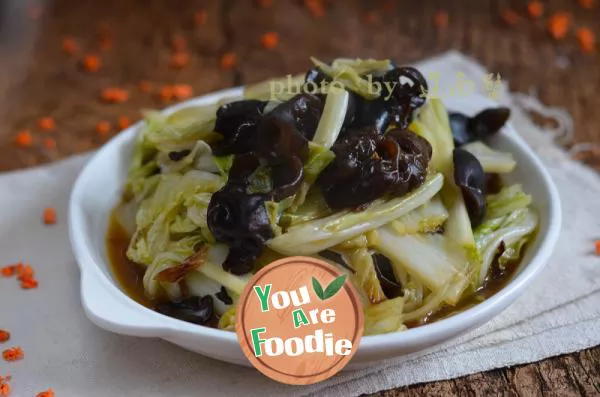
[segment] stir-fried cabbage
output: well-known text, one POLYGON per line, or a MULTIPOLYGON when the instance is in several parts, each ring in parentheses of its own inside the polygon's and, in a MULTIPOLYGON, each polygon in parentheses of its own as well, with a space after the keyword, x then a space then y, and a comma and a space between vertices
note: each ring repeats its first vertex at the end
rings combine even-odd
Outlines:
POLYGON ((462 146, 462 149, 467 150, 477 158, 483 167, 484 172, 489 173, 510 173, 516 166, 516 162, 511 153, 498 151, 492 149, 481 141, 476 141, 462 146))
POLYGON ((309 184, 313 184, 319 175, 331 162, 335 158, 335 154, 325 146, 314 143, 309 144, 309 157, 304 166, 304 175, 305 181, 309 184))
POLYGON ((469 261, 464 250, 453 241, 439 234, 431 234, 399 235, 389 226, 378 229, 374 244, 376 249, 391 259, 395 273, 405 271, 428 287, 433 292, 452 285, 444 299, 449 304, 457 304, 461 294, 468 284, 469 261))
MULTIPOLYGON (((361 76, 354 68, 350 67, 342 66, 338 68, 329 65, 315 58, 311 58, 312 61, 322 72, 347 89, 356 93, 368 99, 374 99, 379 97, 380 93, 372 83, 361 77, 361 76)), ((334 83, 330 83, 329 91, 334 87, 334 83)))
POLYGON ((445 229, 445 234, 456 241, 468 250, 474 252, 475 244, 468 214, 460 189, 453 183, 454 177, 453 153, 454 145, 446 110, 439 99, 433 98, 422 110, 419 115, 419 119, 422 124, 422 128, 427 130, 433 141, 433 155, 431 163, 436 170, 443 173, 447 181, 441 191, 442 200, 448 209, 449 215, 445 229))
POLYGON ((337 69, 346 68, 350 68, 354 70, 357 74, 361 75, 369 73, 378 74, 382 74, 393 68, 392 63, 389 59, 383 60, 368 59, 352 58, 336 58, 332 63, 332 68, 337 69))
POLYGON ((223 314, 221 316, 219 320, 218 327, 219 329, 231 331, 235 332, 235 326, 236 310, 235 306, 229 309, 223 314))
POLYGON ((440 199, 436 196, 427 203, 421 206, 397 219, 390 222, 390 225, 398 235, 402 235, 422 233, 431 233, 440 231, 448 217, 448 212, 440 199))
MULTIPOLYGON (((199 271, 192 271, 186 275, 185 280, 190 294, 196 296, 214 295, 221 291, 221 284, 205 275, 199 271)), ((231 291, 227 291, 232 300, 232 304, 227 304, 219 299, 213 299, 215 311, 220 315, 222 315, 235 306, 239 298, 239 294, 231 291)))
POLYGON ((365 308, 364 327, 364 335, 374 335, 400 331, 405 330, 403 310, 404 300, 401 296, 400 297, 371 305, 365 308))
POLYGON ((483 284, 488 274, 489 269, 499 250, 504 247, 498 259, 500 267, 504 267, 509 262, 519 257, 521 250, 537 227, 538 223, 538 214, 528 206, 531 202, 531 197, 523 192, 520 185, 514 185, 503 189, 499 194, 487 196, 487 215, 483 222, 475 231, 475 240, 482 259, 482 265, 477 276, 477 281, 479 285, 483 284))
MULTIPOLYGON (((433 150, 425 183, 402 197, 383 196, 360 209, 334 210, 327 205, 318 176, 337 156, 331 149, 344 129, 352 91, 368 99, 378 98, 380 94, 366 75, 381 76, 395 66, 388 60, 338 58, 329 64, 313 59, 317 68, 332 80, 327 88, 319 87, 319 93, 327 95, 314 137, 308 144, 308 154, 303 152, 303 178, 298 189, 284 199, 272 197, 274 165, 263 158, 246 182, 247 193, 265 195, 257 213, 267 216, 272 233, 267 234, 266 246, 253 263, 254 271, 287 255, 306 255, 324 260, 348 276, 364 307, 366 335, 400 331, 410 324, 422 322, 445 305, 457 305, 473 291, 486 285, 490 277, 521 258, 523 250, 538 226, 538 213, 531 207, 532 200, 519 185, 508 186, 496 194, 486 196, 486 214, 482 223, 473 231, 461 191, 454 183, 453 139, 446 109, 438 99, 430 100, 410 123, 409 129, 429 141, 433 150)), ((147 112, 144 126, 138 131, 122 200, 115 212, 124 228, 131 236, 126 254, 129 259, 145 267, 143 283, 146 294, 152 299, 165 295, 171 302, 185 298, 184 292, 194 296, 212 295, 219 329, 235 330, 236 304, 252 274, 237 275, 223 269, 225 261, 234 250, 217 240, 209 228, 208 209, 211 199, 228 181, 235 155, 215 156, 211 148, 223 137, 214 131, 218 105, 240 99, 229 97, 215 104, 183 108, 171 114, 147 112), (223 297, 224 290, 232 302, 223 297)), ((300 75, 262 82, 245 88, 243 98, 268 101, 262 113, 267 113, 300 92, 305 76, 300 75)), ((462 146, 479 160, 485 172, 506 173, 514 169, 517 163, 510 153, 496 151, 479 140, 462 146)))
POLYGON ((145 138, 159 150, 168 152, 189 149, 195 145, 199 140, 209 143, 214 142, 221 137, 214 131, 216 108, 215 104, 206 106, 189 107, 183 108, 169 115, 165 115, 158 112, 145 112, 145 118, 146 124, 142 132, 145 138))
POLYGON ((377 303, 387 299, 386 298, 377 276, 373 259, 371 254, 366 248, 361 248, 349 252, 342 256, 348 264, 355 272, 351 277, 354 279, 356 285, 357 285, 364 291, 365 295, 371 303, 377 303))
MULTIPOLYGON (((188 233, 200 228, 206 228, 206 196, 201 195, 217 191, 224 184, 221 177, 211 173, 195 170, 191 170, 183 175, 179 174, 169 174, 161 175, 154 193, 140 204, 136 217, 136 231, 132 238, 127 253, 128 258, 135 262, 148 267, 143 281, 147 292, 151 296, 155 296, 160 292, 159 283, 153 278, 162 270, 180 262, 194 253, 194 246, 204 239, 201 233, 181 238, 174 238, 173 234, 181 233, 182 229, 188 233), (184 223, 181 216, 191 210, 197 214, 184 223)), ((169 286, 165 283, 160 283, 169 295, 179 296, 176 286, 169 286)))
POLYGON ((322 146, 325 148, 330 148, 335 142, 341 130, 347 111, 349 98, 349 94, 346 90, 334 87, 331 87, 327 95, 322 115, 312 141, 317 144, 322 146))
POLYGON ((422 186, 405 196, 392 199, 387 201, 383 200, 374 201, 366 210, 359 212, 341 211, 328 217, 308 222, 289 228, 286 233, 269 241, 268 246, 276 251, 290 255, 304 255, 317 253, 358 235, 377 228, 407 213, 430 200, 441 188, 443 183, 443 178, 439 173, 428 179, 422 186))

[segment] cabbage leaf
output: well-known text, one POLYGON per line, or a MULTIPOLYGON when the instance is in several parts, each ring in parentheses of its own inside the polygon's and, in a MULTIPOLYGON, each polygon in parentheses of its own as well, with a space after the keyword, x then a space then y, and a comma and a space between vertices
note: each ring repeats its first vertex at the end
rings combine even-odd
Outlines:
POLYGON ((400 297, 370 305, 365 308, 364 317, 364 335, 374 335, 401 331, 405 330, 403 311, 404 303, 404 298, 400 297))
POLYGON ((327 217, 303 223, 289 228, 285 234, 276 237, 267 243, 269 247, 278 252, 290 255, 301 255, 314 254, 327 249, 366 232, 377 228, 401 216, 426 203, 442 188, 443 178, 441 174, 436 174, 427 179, 423 185, 406 195, 388 200, 378 200, 374 202, 366 209, 360 212, 340 211, 327 217))
POLYGON ((471 153, 478 159, 485 173, 510 173, 516 166, 516 161, 511 153, 498 151, 491 148, 479 140, 462 146, 461 148, 471 153))
POLYGON ((497 194, 486 197, 487 212, 484 221, 475 229, 475 240, 482 259, 482 265, 476 276, 476 282, 480 285, 484 284, 485 280, 488 275, 490 267, 500 248, 504 245, 504 250, 498 258, 500 267, 519 258, 523 246, 528 242, 539 223, 539 215, 530 207, 531 197, 524 193, 520 185, 514 185, 503 189, 497 194))
POLYGON ((475 243, 468 213, 460 190, 454 182, 454 175, 453 154, 454 144, 446 110, 441 101, 436 98, 432 98, 429 103, 424 106, 419 114, 419 120, 423 128, 427 130, 434 143, 432 147, 434 148, 431 165, 436 170, 443 173, 446 181, 441 192, 442 200, 448 209, 449 215, 445 229, 445 234, 456 241, 471 253, 475 253, 475 243))

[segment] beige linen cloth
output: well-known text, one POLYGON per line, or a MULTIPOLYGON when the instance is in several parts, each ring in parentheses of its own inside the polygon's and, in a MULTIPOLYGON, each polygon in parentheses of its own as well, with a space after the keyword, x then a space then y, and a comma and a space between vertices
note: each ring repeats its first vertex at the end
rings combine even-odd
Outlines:
MULTIPOLYGON (((0 279, 0 329, 11 330, 12 340, 0 348, 19 345, 25 350, 25 359, 11 364, 0 360, 0 375, 12 374, 13 396, 30 396, 51 386, 59 397, 154 396, 272 396, 285 395, 352 396, 417 383, 453 378, 490 369, 529 362, 598 345, 600 341, 600 257, 593 255, 594 241, 600 237, 600 178, 591 170, 571 160, 551 142, 550 134, 539 131, 520 111, 514 110, 512 120, 516 128, 542 157, 559 189, 563 205, 564 224, 558 244, 547 268, 523 296, 507 310, 482 327, 431 351, 380 363, 364 370, 342 374, 317 385, 298 387, 279 384, 250 369, 223 363, 188 352, 161 340, 120 336, 100 329, 87 320, 81 306, 79 292, 79 272, 72 255, 67 232, 67 203, 72 184, 89 156, 79 156, 48 166, 0 175, 0 264, 28 261, 35 267, 41 285, 37 290, 21 291, 15 279, 0 279), (51 228, 41 224, 41 212, 46 205, 57 208, 59 223, 51 228)), ((457 53, 448 53, 419 64, 425 72, 441 71, 443 84, 460 72, 475 82, 482 82, 487 74, 478 64, 457 53)), ((520 99, 509 95, 504 85, 500 91, 501 100, 509 104, 520 99)))

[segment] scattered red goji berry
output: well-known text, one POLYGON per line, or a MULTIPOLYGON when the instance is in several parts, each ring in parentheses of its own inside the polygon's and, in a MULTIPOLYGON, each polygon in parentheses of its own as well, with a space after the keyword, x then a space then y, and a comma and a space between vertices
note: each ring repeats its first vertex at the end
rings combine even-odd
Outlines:
POLYGON ((170 66, 173 68, 181 69, 188 65, 190 58, 190 57, 189 53, 185 52, 177 52, 173 54, 172 55, 170 61, 170 66))
POLYGON ((56 224, 57 218, 55 209, 49 207, 44 209, 43 214, 43 220, 44 224, 48 225, 52 225, 56 224))
POLYGON ((220 62, 220 66, 222 70, 230 70, 232 69, 236 66, 237 62, 237 57, 235 53, 231 52, 227 52, 221 57, 220 62))
POLYGON ((595 52, 596 48, 596 41, 594 33, 588 28, 583 27, 577 30, 577 38, 582 52, 589 53, 595 52))
POLYGON ((565 38, 569 30, 570 25, 571 21, 571 17, 569 13, 563 12, 556 12, 550 19, 548 25, 549 33, 554 39, 559 40, 565 38))
POLYGON ((21 264, 17 266, 17 277, 19 281, 21 281, 29 279, 33 279, 35 274, 33 269, 29 264, 23 265, 21 264))
POLYGON ((100 69, 101 65, 101 62, 99 58, 95 55, 90 54, 90 55, 85 56, 82 61, 82 66, 86 71, 91 72, 96 72, 100 69))
POLYGON ((191 86, 186 84, 176 84, 172 86, 173 94, 173 95, 176 99, 183 100, 191 98, 193 94, 193 90, 191 86))
POLYGON ((34 289, 38 287, 39 285, 38 281, 32 278, 27 278, 23 280, 21 280, 20 285, 22 289, 34 289))
POLYGON ((317 18, 321 18, 325 16, 325 10, 323 5, 322 0, 304 0, 304 4, 305 6, 313 17, 317 18))
POLYGON ((102 91, 101 96, 104 101, 110 103, 121 103, 127 101, 129 98, 129 94, 127 90, 114 87, 110 87, 112 88, 107 88, 102 91))
POLYGON ((15 138, 15 142, 18 146, 25 147, 31 146, 31 145, 33 141, 32 137, 29 131, 27 130, 23 130, 17 134, 15 138))
MULTIPOLYGON (((2 343, 7 342, 10 338, 10 334, 9 332, 4 330, 0 330, 0 343, 2 343)), ((2 380, 1 376, 0 378, 0 382, 2 380)))
POLYGON ((269 32, 264 34, 261 38, 261 43, 264 49, 272 49, 276 48, 279 42, 279 35, 275 32, 269 32))
POLYGON ((163 85, 160 89, 159 94, 158 94, 160 99, 164 102, 168 102, 172 100, 174 96, 173 86, 169 85, 163 85))
POLYGON ((544 7, 542 3, 539 1, 531 1, 527 6, 527 10, 530 16, 530 17, 535 19, 540 17, 542 16, 544 11, 544 7))
POLYGON ((16 265, 7 265, 9 266, 5 266, 0 269, 0 273, 2 276, 3 277, 11 277, 15 275, 16 273, 16 265))
POLYGON ((62 48, 65 53, 69 55, 73 55, 77 52, 79 51, 79 46, 75 39, 67 37, 63 39, 62 44, 62 48))
POLYGON ((97 133, 102 137, 105 137, 110 133, 111 127, 110 123, 107 121, 101 121, 97 123, 95 128, 97 133))
POLYGON ((11 388, 9 384, 3 381, 1 382, 0 383, 0 396, 2 397, 6 397, 10 396, 11 388))
POLYGON ((4 360, 10 362, 19 360, 23 358, 24 354, 23 350, 19 347, 14 347, 4 350, 2 354, 4 359, 4 360))
POLYGON ((36 397, 55 397, 55 393, 54 392, 52 389, 48 389, 48 390, 41 392, 36 395, 36 397))
POLYGON ((130 119, 128 117, 124 116, 119 116, 117 124, 118 124, 119 130, 123 130, 129 127, 131 123, 130 119))
POLYGON ((56 128, 56 124, 53 118, 49 117, 42 117, 38 122, 38 127, 43 130, 53 130, 56 128))

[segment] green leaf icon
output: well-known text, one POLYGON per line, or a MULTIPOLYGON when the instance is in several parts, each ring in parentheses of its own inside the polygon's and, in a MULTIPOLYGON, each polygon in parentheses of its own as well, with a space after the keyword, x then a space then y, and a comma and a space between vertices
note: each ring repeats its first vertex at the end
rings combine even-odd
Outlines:
POLYGON ((324 300, 324 292, 322 287, 319 282, 316 278, 312 277, 312 283, 313 289, 316 295, 322 300, 324 300))
POLYGON ((325 300, 331 298, 336 295, 339 290, 341 289, 345 282, 347 277, 345 274, 340 276, 335 279, 329 284, 325 290, 323 300, 325 300))

